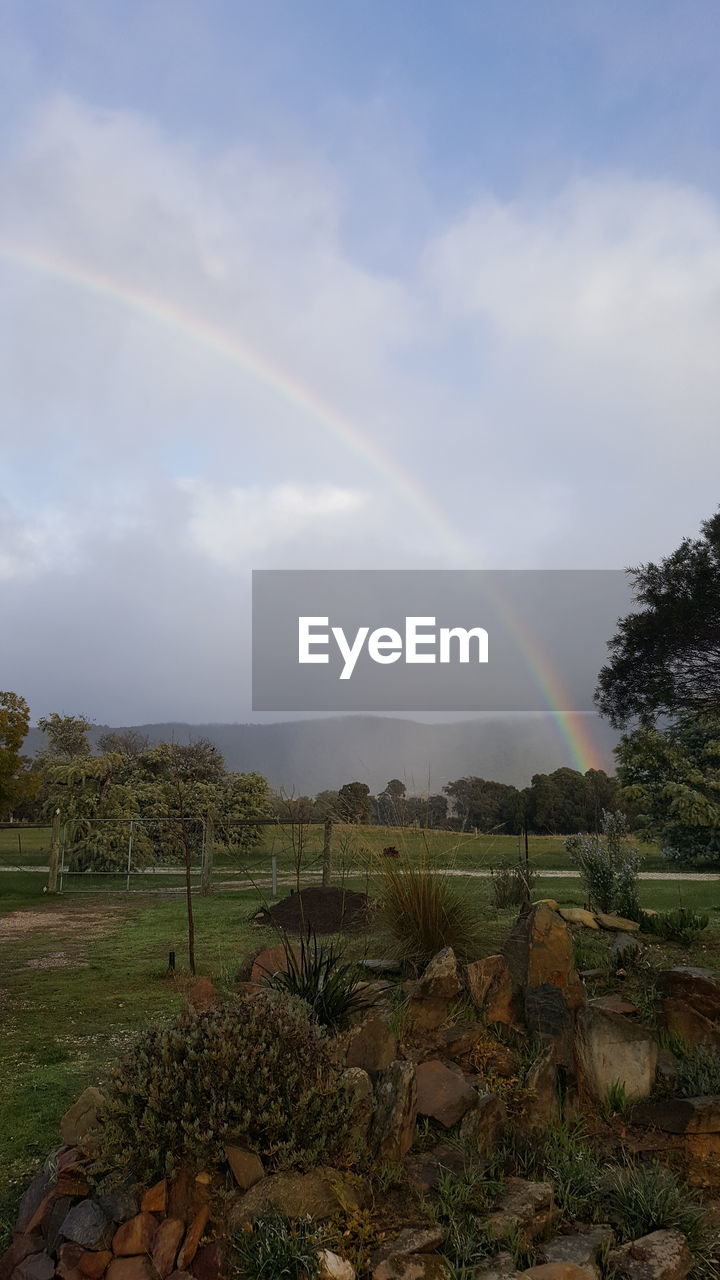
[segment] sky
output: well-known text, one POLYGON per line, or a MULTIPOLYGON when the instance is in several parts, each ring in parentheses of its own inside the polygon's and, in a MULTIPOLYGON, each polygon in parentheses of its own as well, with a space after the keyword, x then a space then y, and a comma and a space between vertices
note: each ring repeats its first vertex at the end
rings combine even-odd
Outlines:
POLYGON ((250 572, 253 568, 619 568, 666 555, 718 508, 720 365, 720 85, 717 75, 720 10, 713 0, 443 0, 14 0, 0 0, 0 685, 25 694, 34 714, 81 711, 101 723, 251 719, 248 660, 250 572))

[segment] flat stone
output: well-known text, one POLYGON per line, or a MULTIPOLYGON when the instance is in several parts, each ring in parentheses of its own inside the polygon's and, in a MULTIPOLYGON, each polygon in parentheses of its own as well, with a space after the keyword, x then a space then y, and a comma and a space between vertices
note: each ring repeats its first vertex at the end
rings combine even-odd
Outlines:
POLYGON ((588 1000, 588 1005, 593 1008, 597 1008, 625 1016, 633 1017, 637 1015, 637 1010, 636 1006, 621 995, 614 993, 602 996, 588 1000))
POLYGON ((105 1102, 104 1095, 93 1085, 85 1089, 77 1100, 68 1110, 63 1117, 60 1124, 61 1141, 68 1146, 75 1146, 81 1144, 88 1134, 97 1128, 99 1123, 99 1114, 105 1102))
POLYGON ((368 1202, 369 1192, 367 1182, 348 1173, 328 1168, 320 1168, 306 1173, 277 1173, 264 1178, 232 1204, 229 1213, 229 1223, 234 1228, 241 1228, 274 1209, 290 1218, 310 1217, 318 1222, 333 1217, 340 1207, 348 1211, 363 1209, 368 1202))
POLYGON ((507 1125, 507 1109, 501 1097, 488 1093, 477 1097, 476 1105, 467 1111, 462 1121, 460 1131, 461 1140, 469 1144, 480 1154, 489 1155, 498 1144, 507 1125))
POLYGON ((156 1218, 148 1212, 142 1212, 121 1225, 117 1230, 112 1241, 113 1252, 117 1256, 132 1256, 152 1253, 158 1226, 156 1218))
POLYGON ((401 973, 402 967, 399 961, 392 957, 386 957, 382 958, 372 958, 361 961, 361 967, 375 973, 396 975, 401 973))
POLYGON ((685 1280, 693 1265, 693 1260, 686 1238, 680 1232, 672 1230, 659 1230, 616 1249, 609 1254, 608 1261, 614 1275, 625 1280, 685 1280))
POLYGON ((244 1191, 248 1189, 265 1176, 265 1172, 262 1162, 257 1154, 235 1145, 230 1144, 225 1147, 225 1157, 238 1187, 244 1191))
POLYGON ((112 1185, 99 1183, 95 1198, 108 1217, 114 1222, 119 1224, 137 1215, 141 1208, 138 1190, 133 1183, 127 1182, 121 1185, 116 1185, 113 1181, 112 1185))
POLYGON ((74 1275, 77 1269, 79 1260, 84 1251, 82 1247, 72 1242, 66 1242, 61 1244, 57 1252, 56 1273, 65 1280, 66 1277, 74 1275))
POLYGON ((447 1263, 440 1255, 429 1253, 411 1255, 395 1256, 381 1263, 373 1269, 372 1280, 451 1280, 451 1273, 447 1263))
POLYGON ((12 1273, 12 1280, 51 1280, 55 1273, 55 1263, 51 1256, 45 1251, 28 1255, 17 1265, 12 1273))
POLYGON ((168 1187, 166 1179, 162 1179, 156 1183, 143 1194, 140 1207, 143 1212, 161 1213, 165 1213, 167 1209, 168 1193, 168 1187))
POLYGON ((158 1226, 152 1250, 152 1257, 153 1265, 159 1277, 163 1280, 174 1270, 179 1249, 185 1234, 185 1225, 180 1219, 166 1218, 158 1226))
POLYGON ((681 1038, 693 1048, 704 1044, 720 1050, 720 1024, 711 1020, 691 1005, 686 999, 678 997, 668 997, 663 1000, 662 1009, 663 1021, 668 1032, 681 1038))
POLYGON ((678 1134, 705 1134, 720 1133, 720 1095, 702 1097, 657 1099, 643 1103, 633 1109, 633 1122, 649 1127, 654 1127, 664 1132, 678 1134))
POLYGON ((508 1280, 517 1276, 517 1269, 512 1254, 506 1251, 501 1251, 493 1257, 477 1266, 472 1273, 472 1280, 508 1280))
POLYGON ((610 913, 606 913, 596 912, 596 920, 602 929, 613 932, 623 932, 631 934, 639 931, 640 927, 638 922, 610 913))
POLYGON ((318 1254, 317 1261, 317 1274, 318 1280, 355 1280, 356 1274, 355 1268, 349 1260, 328 1249, 321 1249, 318 1254))
POLYGON ((556 1262, 572 1263, 582 1267, 597 1263, 603 1251, 615 1242, 614 1229, 608 1225, 600 1225, 587 1231, 557 1236, 539 1248, 540 1257, 545 1263, 556 1262))
POLYGON ((419 1114, 434 1118, 446 1128, 450 1128, 460 1121, 467 1110, 477 1102, 477 1092, 461 1075, 450 1069, 440 1060, 432 1060, 420 1064, 416 1070, 417 1092, 417 1110, 419 1114))
POLYGON ((59 1228, 60 1235, 69 1240, 81 1245, 88 1250, 99 1251, 109 1247, 115 1231, 115 1225, 108 1217, 100 1205, 94 1200, 86 1199, 73 1206, 66 1214, 59 1228))
POLYGON ((366 1141, 375 1110, 375 1098, 372 1082, 368 1073, 360 1067, 350 1067, 345 1070, 340 1077, 339 1086, 344 1089, 353 1118, 352 1135, 362 1142, 366 1141))
POLYGON ((441 1225, 437 1224, 429 1227, 406 1228, 390 1239, 384 1242, 374 1255, 372 1261, 374 1267, 391 1258, 433 1251, 440 1247, 445 1237, 445 1230, 441 1225))
POLYGON ((8 1247, 0 1257, 0 1280, 9 1280, 14 1270, 24 1259, 32 1254, 44 1252, 44 1243, 41 1236, 30 1236, 22 1234, 15 1234, 8 1247))
POLYGON ((43 1168, 32 1180, 21 1198, 17 1220, 15 1224, 15 1232, 27 1231, 29 1224, 36 1215, 39 1208, 47 1203, 47 1198, 54 1188, 55 1182, 55 1176, 47 1168, 43 1168))
POLYGON ((509 1177, 506 1182, 503 1196, 497 1208, 486 1218, 485 1225, 491 1238, 500 1241, 506 1241, 515 1237, 526 1246, 546 1231, 557 1215, 552 1184, 509 1177))
POLYGON ((664 994, 684 1001, 697 1012, 712 1021, 720 1021, 720 981, 708 970, 690 966, 680 966, 660 972, 659 985, 664 994))
POLYGON ((441 1143, 434 1149, 416 1157, 406 1165, 408 1182, 418 1191, 425 1193, 437 1187, 443 1175, 449 1173, 455 1176, 462 1176, 466 1170, 465 1156, 457 1147, 441 1143))
POLYGON ((204 1204, 199 1210, 188 1228, 177 1259, 177 1269, 186 1270, 192 1263, 198 1250, 202 1236, 209 1219, 209 1204, 204 1204))
POLYGON ((399 1163, 410 1149, 414 1135, 417 1112, 417 1089, 415 1068, 412 1063, 398 1060, 381 1073, 376 1084, 376 1107, 369 1137, 370 1145, 380 1159, 390 1163, 399 1163))
POLYGON ((597 920, 592 912, 583 908, 566 908, 560 907, 559 912, 560 916, 566 923, 597 931, 600 927, 597 920))
POLYGON ((612 938, 609 949, 615 963, 622 964, 628 960, 632 960, 642 951, 642 944, 638 938, 628 932, 618 932, 612 938))
POLYGON ((540 903, 522 912, 506 940, 503 950, 514 983, 523 989, 547 984, 564 990, 577 985, 578 977, 574 966, 572 938, 566 923, 557 912, 544 903, 540 903))
POLYGON ((651 1096, 655 1083, 658 1047, 654 1037, 644 1028, 623 1018, 619 1015, 597 1007, 587 1006, 578 1013, 576 1043, 579 1063, 587 1086, 596 1100, 604 1103, 612 1087, 617 1084, 622 1085, 629 1100, 638 1100, 651 1096))
POLYGON ((359 1067, 367 1072, 372 1073, 386 1069, 397 1057, 398 1044, 397 1037, 391 1030, 386 1020, 375 1015, 365 1019, 350 1035, 346 1057, 346 1067, 359 1067))
POLYGON ((525 1082, 525 1091, 528 1098, 523 1124, 523 1132, 535 1134, 542 1132, 561 1119, 561 1107, 558 1083, 558 1072, 553 1045, 550 1045, 540 1054, 528 1071, 525 1082))
POLYGON ((106 1272, 106 1280, 156 1280, 151 1261, 148 1257, 138 1255, 130 1257, 115 1258, 106 1272))

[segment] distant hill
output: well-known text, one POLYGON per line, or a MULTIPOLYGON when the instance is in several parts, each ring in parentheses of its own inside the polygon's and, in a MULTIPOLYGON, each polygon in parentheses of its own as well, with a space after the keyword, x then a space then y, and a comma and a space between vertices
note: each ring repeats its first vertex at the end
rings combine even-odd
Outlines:
MULTIPOLYGON (((472 774, 502 782, 527 785, 535 772, 549 772, 563 765, 578 766, 556 722, 545 716, 427 724, 401 718, 354 716, 267 724, 202 724, 168 723, 131 726, 155 742, 165 740, 185 741, 206 736, 221 750, 230 771, 260 771, 273 786, 297 794, 314 794, 323 789, 336 789, 349 780, 363 781, 375 795, 392 776, 402 778, 412 794, 438 790, 450 780, 472 774)), ((615 736, 605 723, 594 717, 578 717, 594 745, 599 764, 612 773, 615 736)), ((32 755, 42 746, 43 734, 31 729, 25 749, 32 755)), ((96 726, 90 735, 95 741, 109 726, 96 726)))

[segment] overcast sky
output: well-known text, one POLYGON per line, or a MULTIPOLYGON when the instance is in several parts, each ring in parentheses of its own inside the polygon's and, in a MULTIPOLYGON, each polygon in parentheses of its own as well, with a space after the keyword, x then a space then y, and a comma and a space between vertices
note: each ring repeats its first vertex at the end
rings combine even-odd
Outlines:
POLYGON ((709 0, 208 0, 0 0, 0 510, 1 686, 25 693, 35 714, 81 710, 99 722, 248 719, 247 624, 250 568, 613 568, 665 555, 717 508, 720 497, 720 189, 718 180, 720 7, 709 0))

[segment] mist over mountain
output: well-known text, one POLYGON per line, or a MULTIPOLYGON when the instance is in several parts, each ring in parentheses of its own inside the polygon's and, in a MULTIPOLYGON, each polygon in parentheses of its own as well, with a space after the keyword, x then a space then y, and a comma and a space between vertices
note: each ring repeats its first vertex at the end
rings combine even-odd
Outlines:
MULTIPOLYGON (((393 776, 403 779, 410 793, 435 792, 450 780, 470 774, 520 786, 528 785, 534 772, 546 773, 564 765, 587 767, 592 762, 614 773, 612 749, 617 738, 609 726, 594 716, 565 718, 595 747, 594 760, 581 762, 573 752, 559 723, 549 716, 476 719, 458 722, 426 723, 391 717, 353 716, 267 724, 159 723, 129 726, 146 735, 151 743, 166 740, 185 742, 205 736, 219 748, 230 771, 260 771, 275 789, 283 788, 288 793, 313 795, 324 789, 336 789, 349 780, 363 781, 375 795, 393 776)), ((44 738, 38 729, 32 729, 25 746, 30 755, 42 749, 44 738)), ((109 726, 94 726, 90 735, 94 745, 109 726)))

